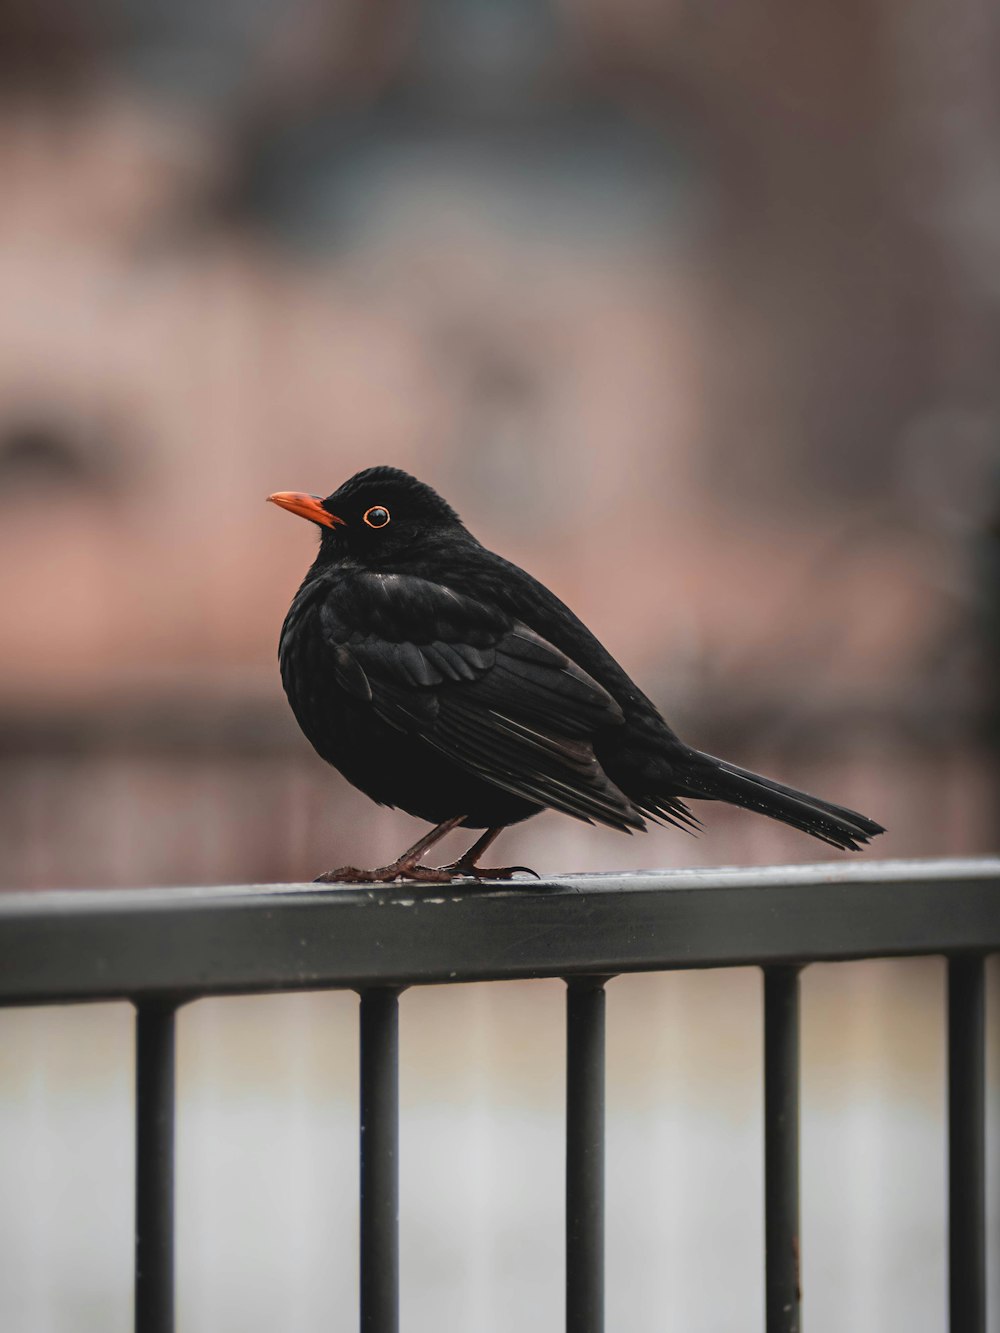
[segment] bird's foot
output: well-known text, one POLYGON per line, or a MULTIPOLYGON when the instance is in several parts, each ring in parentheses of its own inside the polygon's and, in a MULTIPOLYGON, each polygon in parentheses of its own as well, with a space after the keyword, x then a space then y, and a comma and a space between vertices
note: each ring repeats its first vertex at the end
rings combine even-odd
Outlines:
POLYGON ((461 860, 439 867, 426 866, 412 861, 401 860, 382 867, 365 869, 352 866, 341 867, 318 876, 313 882, 319 884, 347 883, 390 884, 399 881, 409 881, 442 884, 461 879, 472 879, 476 881, 497 880, 511 880, 520 872, 540 879, 538 873, 526 866, 486 867, 473 865, 461 860))
POLYGON ((449 875, 449 879, 471 878, 477 881, 490 880, 512 880, 516 874, 523 873, 539 879, 539 874, 529 867, 519 865, 502 867, 485 867, 476 865, 463 858, 440 868, 438 873, 449 875))
POLYGON ((404 858, 385 866, 365 869, 352 866, 344 866, 321 874, 312 882, 320 884, 351 883, 387 884, 409 880, 418 882, 447 883, 452 877, 446 870, 425 866, 404 858))
MULTIPOLYGON (((314 883, 364 883, 387 884, 402 880, 435 883, 448 883, 453 877, 447 868, 439 869, 422 865, 421 859, 433 845, 462 822, 463 815, 456 815, 448 818, 422 837, 398 857, 393 863, 374 869, 363 869, 352 866, 344 866, 320 875, 314 883)), ((476 847, 482 853, 483 843, 481 838, 476 847)))

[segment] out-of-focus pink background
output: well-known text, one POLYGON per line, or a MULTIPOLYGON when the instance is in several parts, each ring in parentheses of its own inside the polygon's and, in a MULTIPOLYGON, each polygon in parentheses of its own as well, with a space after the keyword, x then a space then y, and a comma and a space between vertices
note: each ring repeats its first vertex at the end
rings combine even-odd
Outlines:
MULTIPOLYGON (((999 15, 981 0, 696 6, 643 0, 302 0, 121 0, 67 10, 49 0, 7 0, 0 21, 0 888, 297 881, 337 863, 387 860, 424 827, 371 805, 314 756, 288 713, 275 668, 277 629, 313 550, 313 530, 263 503, 278 488, 327 492, 364 465, 399 464, 440 488, 479 537, 548 582, 597 632, 690 742, 869 813, 890 827, 875 856, 968 854, 996 849, 1000 488, 999 15)), ((759 1072, 751 974, 618 982, 623 1022, 611 1035, 622 1162, 659 1164, 659 1186, 621 1198, 608 1278, 614 1329, 727 1329, 759 1328, 758 1212, 752 1196, 759 1072), (664 1066, 658 1083, 640 1041, 654 1012, 664 1066), (719 1208, 736 1231, 720 1249, 719 1208)), ((814 1237, 804 1250, 813 1329, 941 1328, 940 1171, 908 1195, 909 1163, 937 1161, 941 1124, 939 968, 904 962, 807 973, 816 1113, 804 1131, 814 1237), (840 1183, 856 1178, 858 1193, 837 1224, 840 1183)), ((412 1116, 404 1123, 441 1148, 467 1141, 468 1161, 403 1195, 422 1248, 405 1284, 410 1329, 529 1330, 558 1297, 558 1197, 532 1202, 530 1182, 556 1170, 557 1056, 519 1054, 559 1034, 557 1005, 519 989, 411 995, 412 1116), (495 1135, 519 1124, 538 1159, 506 1212, 495 1135)), ((196 1005, 182 1050, 182 1135, 205 1131, 181 1164, 199 1258, 181 1270, 184 1329, 311 1329, 334 1296, 304 1252, 340 1232, 322 1210, 352 1171, 350 1150, 311 1206, 294 1184, 327 1125, 352 1119, 343 1081, 312 1085, 328 998, 196 1005), (236 1186, 255 1163, 274 1178, 260 1189, 276 1225, 255 1252, 236 1186), (286 1091, 298 1108, 286 1159, 263 1148, 289 1129, 286 1091)), ((128 1035, 119 1011, 6 1016, 7 1142, 19 1187, 0 1208, 0 1252, 14 1263, 3 1325, 16 1333, 125 1327, 128 1285, 105 1251, 81 1259, 74 1208, 44 1169, 91 1124, 95 1189, 124 1189, 109 1234, 127 1234, 127 1160, 112 1109, 128 1035)), ((631 840, 548 814, 504 835, 502 855, 549 872, 617 867, 821 860, 837 854, 778 824, 708 806, 701 839, 662 829, 631 840)))
MULTIPOLYGON (((70 18, 54 7, 10 5, 0 123, 0 478, 2 883, 17 887, 306 879, 332 864, 385 857, 416 835, 414 821, 375 809, 318 762, 296 731, 276 682, 275 636, 316 538, 262 501, 272 489, 332 490, 357 468, 387 461, 413 470, 451 498, 475 532, 551 584, 603 638, 692 742, 867 810, 891 827, 880 854, 975 852, 993 846, 994 766, 983 723, 991 679, 976 651, 989 627, 988 529, 999 508, 996 283, 999 206, 991 52, 970 25, 939 33, 935 11, 826 5, 805 15, 772 3, 694 11, 678 5, 441 0, 415 5, 256 0, 212 10, 135 1, 70 18)), ((547 816, 504 838, 504 853, 546 869, 808 859, 825 851, 789 830, 712 808, 700 842, 667 831, 628 841, 547 816)))

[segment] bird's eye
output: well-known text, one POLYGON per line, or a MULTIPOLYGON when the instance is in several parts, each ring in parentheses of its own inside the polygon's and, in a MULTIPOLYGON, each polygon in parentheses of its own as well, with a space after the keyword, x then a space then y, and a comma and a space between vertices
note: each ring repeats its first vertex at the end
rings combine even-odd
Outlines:
POLYGON ((390 515, 388 510, 382 506, 373 506, 366 511, 363 516, 363 521, 369 526, 373 528, 381 528, 387 525, 390 520, 390 515))

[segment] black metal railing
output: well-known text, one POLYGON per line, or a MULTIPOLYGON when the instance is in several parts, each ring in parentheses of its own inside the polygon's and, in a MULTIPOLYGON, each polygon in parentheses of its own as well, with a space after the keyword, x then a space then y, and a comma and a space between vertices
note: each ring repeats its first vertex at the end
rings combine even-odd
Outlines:
POLYGON ((984 959, 1000 949, 1000 858, 886 863, 856 860, 819 866, 583 876, 515 886, 274 887, 33 893, 0 895, 0 1005, 37 1004, 128 998, 137 1010, 135 1318, 137 1333, 171 1333, 173 1326, 173 1157, 175 1013, 180 1004, 209 995, 348 987, 360 993, 361 1328, 366 1333, 394 1333, 398 1326, 398 996, 409 985, 559 976, 567 981, 566 1241, 566 1326, 569 1333, 599 1333, 603 1327, 604 1063, 605 981, 623 972, 758 964, 764 975, 766 1333, 797 1333, 801 1316, 799 1265, 799 973, 808 962, 940 953, 948 958, 949 1255, 950 1333, 986 1333, 984 959))

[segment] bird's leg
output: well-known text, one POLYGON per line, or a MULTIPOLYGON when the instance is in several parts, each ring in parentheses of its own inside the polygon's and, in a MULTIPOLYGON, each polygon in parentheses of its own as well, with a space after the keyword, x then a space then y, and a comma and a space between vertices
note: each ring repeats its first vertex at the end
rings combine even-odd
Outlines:
POLYGON ((373 869, 361 869, 350 865, 326 872, 318 877, 314 883, 390 883, 398 879, 410 879, 431 882, 446 882, 452 877, 445 868, 439 870, 418 864, 424 853, 461 823, 465 815, 457 815, 444 821, 424 835, 391 864, 373 869))
POLYGON ((518 872, 523 872, 539 878, 536 872, 525 866, 491 867, 480 867, 476 863, 502 831, 502 827, 487 829, 466 853, 456 861, 439 869, 441 874, 447 873, 451 878, 468 877, 478 880, 491 879, 510 879, 518 872))

